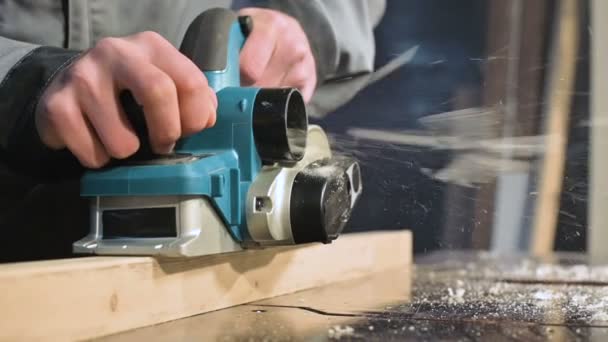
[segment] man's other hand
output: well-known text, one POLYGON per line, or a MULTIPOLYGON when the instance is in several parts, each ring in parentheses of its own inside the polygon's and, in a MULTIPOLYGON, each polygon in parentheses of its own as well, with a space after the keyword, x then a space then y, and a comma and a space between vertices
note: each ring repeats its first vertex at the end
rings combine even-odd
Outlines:
POLYGON ((287 15, 277 11, 258 8, 246 8, 239 11, 238 15, 251 17, 253 21, 253 28, 241 52, 240 58, 241 72, 244 84, 249 86, 270 87, 294 87, 300 90, 306 102, 310 101, 316 86, 317 78, 315 61, 306 35, 297 20, 287 15))

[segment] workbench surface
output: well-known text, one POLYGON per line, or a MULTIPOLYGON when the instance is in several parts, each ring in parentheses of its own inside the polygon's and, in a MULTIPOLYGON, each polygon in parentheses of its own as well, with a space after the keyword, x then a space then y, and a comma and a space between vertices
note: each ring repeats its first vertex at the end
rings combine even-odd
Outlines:
POLYGON ((201 315, 107 337, 106 341, 121 341, 142 340, 151 341, 186 340, 217 341, 362 340, 388 341, 392 340, 465 341, 475 340, 510 341, 581 340, 608 341, 608 266, 589 266, 583 256, 574 254, 561 255, 548 260, 534 260, 529 258, 496 256, 485 253, 442 252, 417 259, 412 280, 407 269, 376 274, 360 280, 346 282, 201 315))

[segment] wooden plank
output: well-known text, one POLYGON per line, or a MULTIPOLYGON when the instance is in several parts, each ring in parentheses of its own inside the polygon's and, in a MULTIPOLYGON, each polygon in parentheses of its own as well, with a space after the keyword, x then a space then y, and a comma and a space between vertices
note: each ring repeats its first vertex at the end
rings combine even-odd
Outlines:
POLYGON ((101 338, 97 342, 164 341, 302 341, 320 340, 313 337, 321 331, 320 338, 333 326, 363 326, 367 331, 369 324, 367 318, 360 316, 364 312, 384 313, 390 319, 400 317, 406 320, 405 316, 391 314, 399 311, 412 300, 412 269, 402 268, 373 274, 367 277, 346 281, 260 301, 223 310, 129 331, 101 338), (320 314, 312 311, 318 311, 332 314, 331 316, 320 314))
MULTIPOLYGON (((537 123, 539 119, 540 87, 544 69, 539 67, 543 64, 547 0, 526 1, 522 0, 487 1, 486 59, 484 67, 483 105, 487 107, 497 107, 504 110, 497 111, 494 126, 489 128, 485 133, 495 138, 507 141, 515 137, 533 136, 537 134, 537 123)), ((520 222, 524 214, 520 206, 511 206, 512 199, 526 196, 528 192, 525 185, 527 174, 520 172, 515 173, 501 173, 496 181, 481 185, 475 196, 472 238, 471 245, 475 248, 511 251, 518 249, 516 242, 521 230, 520 226, 513 226, 510 222, 520 222)), ((453 189, 454 197, 462 197, 461 189, 453 189)), ((503 159, 508 160, 513 157, 509 152, 503 152, 503 159)), ((460 212, 456 211, 451 216, 458 218, 462 216, 460 212)), ((457 220, 451 225, 462 225, 457 220)))
POLYGON ((589 253, 593 261, 605 263, 608 258, 608 249, 606 243, 608 236, 608 190, 608 160, 605 155, 608 150, 608 82, 605 77, 608 73, 608 67, 605 63, 608 59, 608 21, 605 17, 608 12, 608 1, 602 0, 593 0, 591 11, 592 19, 591 36, 592 61, 591 72, 591 99, 592 103, 591 120, 591 128, 589 190, 590 194, 589 213, 589 220, 590 224, 587 231, 587 244, 589 253))
MULTIPOLYGON (((487 12, 486 55, 487 59, 483 65, 483 85, 482 104, 489 108, 493 107, 497 104, 506 102, 509 53, 514 49, 510 40, 511 24, 513 20, 510 10, 516 0, 507 0, 505 1, 488 1, 487 6, 487 12)), ((490 243, 494 221, 495 203, 497 184, 495 180, 490 182, 481 184, 475 194, 475 199, 472 205, 473 215, 471 219, 473 226, 471 240, 473 248, 486 249, 490 247, 490 243)), ((504 125, 504 119, 502 115, 495 115, 496 125, 487 128, 486 135, 491 138, 501 138, 501 129, 504 125)), ((450 197, 463 197, 462 189, 456 187, 450 190, 455 193, 450 197)), ((455 212, 451 215, 457 218, 462 215, 458 212, 455 212)))
POLYGON ((576 75, 577 55, 579 44, 579 0, 560 0, 556 20, 554 27, 554 39, 551 54, 551 61, 546 90, 546 119, 545 140, 546 151, 542 162, 539 180, 539 197, 537 201, 534 221, 532 241, 532 254, 537 255, 547 255, 553 251, 557 227, 557 223, 564 173, 568 135, 568 127, 576 75))
POLYGON ((546 63, 544 54, 547 40, 548 0, 537 0, 533 1, 525 1, 522 5, 522 15, 521 44, 518 65, 518 81, 516 85, 517 101, 515 136, 534 136, 539 134, 542 108, 542 83, 545 71, 542 66, 546 63))
POLYGON ((146 257, 98 257, 0 265, 0 340, 76 340, 98 337, 263 299, 364 276, 374 272, 410 267, 412 260, 412 243, 410 231, 350 234, 342 236, 331 245, 317 244, 250 251, 191 259, 159 261, 146 257))
MULTIPOLYGON (((545 28, 547 19, 547 0, 526 1, 522 0, 488 1, 487 58, 484 75, 484 106, 491 107, 500 103, 503 110, 497 113, 495 130, 492 134, 507 142, 515 137, 533 136, 538 134, 539 111, 541 100, 540 91, 544 69, 539 66, 544 65, 545 28)), ((488 248, 504 251, 514 251, 519 249, 517 242, 524 233, 520 224, 513 225, 513 222, 522 222, 525 212, 520 205, 512 205, 514 198, 521 202, 526 200, 528 192, 526 172, 502 172, 494 183, 482 185, 477 196, 474 222, 478 222, 473 231, 473 246, 477 248, 488 248)), ((508 162, 513 156, 510 151, 504 151, 503 158, 508 162)))

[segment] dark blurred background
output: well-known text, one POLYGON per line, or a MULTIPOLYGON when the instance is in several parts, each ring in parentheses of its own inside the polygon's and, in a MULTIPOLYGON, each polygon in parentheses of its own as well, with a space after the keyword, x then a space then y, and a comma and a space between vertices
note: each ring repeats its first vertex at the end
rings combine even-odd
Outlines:
MULTIPOLYGON (((444 1, 440 0, 400 1, 388 0, 385 16, 376 31, 377 45, 376 67, 378 68, 413 46, 418 45, 419 49, 413 61, 388 77, 365 90, 351 102, 320 123, 330 132, 348 141, 345 132, 348 127, 359 127, 398 130, 419 128, 418 119, 426 115, 449 111, 458 106, 478 106, 481 98, 482 78, 480 66, 484 58, 487 2, 482 0, 444 1), (467 103, 454 104, 460 91, 467 92, 467 103)), ((344 146, 357 151, 356 156, 361 160, 364 176, 364 197, 356 211, 348 231, 379 229, 413 229, 416 251, 424 251, 442 247, 441 234, 445 209, 446 184, 436 181, 421 173, 421 159, 426 157, 419 150, 362 141, 344 146)), ((470 216, 470 202, 464 196, 461 201, 453 202, 464 217, 470 216)), ((434 158, 445 159, 448 155, 435 154, 434 158)))
MULTIPOLYGON (((422 129, 418 119, 430 115, 464 108, 499 105, 507 103, 510 89, 517 95, 514 135, 540 135, 544 122, 542 115, 545 106, 543 96, 556 8, 556 1, 478 0, 388 0, 386 14, 376 32, 377 45, 376 68, 380 67, 415 45, 420 46, 413 61, 366 89, 347 105, 318 122, 328 130, 338 152, 355 155, 361 161, 364 177, 364 195, 346 232, 381 229, 410 229, 414 231, 415 249, 417 253, 443 248, 471 248, 488 249, 492 247, 492 230, 498 220, 496 212, 497 181, 471 186, 462 186, 433 179, 420 170, 430 167, 442 167, 456 156, 451 152, 423 149, 351 138, 346 132, 353 127, 397 131, 422 129), (509 73, 515 73, 517 84, 509 84, 509 73), (513 50, 518 50, 517 63, 513 63, 513 50)), ((580 1, 581 46, 577 61, 576 87, 570 118, 566 165, 555 245, 560 250, 581 250, 585 248, 587 193, 589 95, 588 12, 586 2, 580 1)), ((512 228, 529 238, 537 193, 538 162, 532 164, 529 185, 520 201, 525 203, 520 226, 512 228)), ((527 246, 531 242, 525 241, 519 245, 527 246)))

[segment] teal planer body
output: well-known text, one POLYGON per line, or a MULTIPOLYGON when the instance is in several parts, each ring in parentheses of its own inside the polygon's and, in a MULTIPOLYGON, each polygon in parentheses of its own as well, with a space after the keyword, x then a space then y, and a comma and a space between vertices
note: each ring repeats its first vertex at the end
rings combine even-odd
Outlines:
MULTIPOLYGON (((230 252, 248 248, 314 242, 329 243, 338 236, 348 219, 362 188, 358 163, 347 158, 332 157, 327 138, 319 127, 308 124, 305 105, 299 92, 293 88, 271 89, 240 87, 239 53, 252 26, 249 18, 239 16, 227 9, 214 9, 201 14, 189 27, 180 50, 197 64, 216 93, 218 100, 217 120, 215 126, 178 142, 172 154, 128 160, 101 170, 87 172, 81 180, 81 195, 91 199, 91 230, 89 235, 73 244, 76 253, 154 255, 173 257, 195 256, 230 252)), ((130 120, 143 122, 143 112, 128 109, 130 120)), ((145 123, 139 137, 146 139, 145 123)))

